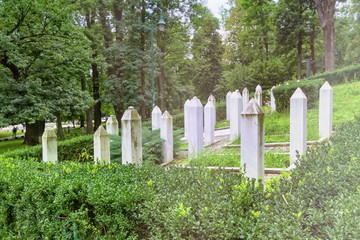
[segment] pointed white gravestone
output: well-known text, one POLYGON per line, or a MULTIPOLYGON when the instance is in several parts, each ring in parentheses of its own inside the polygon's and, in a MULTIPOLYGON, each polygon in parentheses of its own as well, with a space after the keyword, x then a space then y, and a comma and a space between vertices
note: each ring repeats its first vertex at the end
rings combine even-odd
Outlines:
POLYGON ((204 123, 205 141, 207 143, 213 143, 215 138, 214 139, 215 123, 214 116, 215 112, 215 108, 212 102, 208 101, 204 108, 204 123))
POLYGON ((141 131, 142 129, 141 118, 137 111, 131 105, 125 112, 121 120, 122 126, 122 164, 142 164, 142 136, 141 131))
POLYGON ((229 91, 226 96, 226 120, 230 120, 230 97, 232 93, 233 92, 229 91))
POLYGON ((245 172, 245 176, 251 178, 264 178, 264 118, 265 114, 254 99, 251 99, 244 109, 241 115, 242 120, 241 131, 241 164, 245 172))
POLYGON ((243 101, 243 110, 248 103, 249 101, 249 92, 247 88, 246 87, 244 88, 242 93, 243 93, 242 97, 243 101))
POLYGON ((109 134, 119 135, 118 121, 117 120, 115 116, 113 115, 111 115, 108 119, 106 123, 106 130, 108 133, 109 134))
POLYGON ((211 102, 214 106, 214 111, 212 115, 213 119, 214 127, 215 129, 216 121, 216 98, 212 95, 211 94, 208 98, 208 102, 211 102))
POLYGON ((332 132, 332 116, 333 94, 333 89, 327 81, 322 85, 320 89, 319 98, 319 132, 320 138, 328 138, 331 136, 332 132))
POLYGON ((161 121, 162 112, 161 111, 159 107, 157 106, 155 106, 152 111, 152 130, 155 130, 160 129, 161 121))
POLYGON ((46 129, 43 134, 42 137, 42 148, 43 162, 47 162, 56 163, 58 162, 57 141, 57 137, 54 130, 50 129, 46 129))
POLYGON ((305 95, 301 89, 297 88, 293 95, 291 96, 290 101, 290 165, 294 164, 297 158, 296 156, 298 150, 299 155, 306 154, 307 140, 307 99, 305 95))
POLYGON ((233 92, 230 98, 230 107, 231 105, 230 114, 230 141, 233 141, 239 138, 241 133, 241 113, 243 109, 243 103, 241 95, 238 89, 234 92, 233 92))
POLYGON ((93 138, 94 146, 94 159, 95 163, 106 164, 110 164, 110 141, 108 132, 106 131, 102 125, 100 125, 97 130, 94 134, 93 138))
POLYGON ((262 89, 260 85, 257 85, 256 89, 255 90, 255 96, 254 94, 255 99, 261 109, 262 107, 262 89))
POLYGON ((193 97, 193 98, 190 103, 189 108, 189 136, 188 143, 189 155, 190 157, 198 155, 203 149, 204 144, 203 141, 204 141, 203 136, 203 106, 199 99, 197 97, 193 97))
POLYGON ((173 120, 171 115, 166 111, 165 111, 163 115, 161 117, 161 121, 160 136, 164 141, 162 144, 162 149, 163 163, 167 163, 173 160, 173 120))
POLYGON ((184 105, 184 136, 187 140, 189 133, 189 109, 190 101, 191 100, 187 99, 184 105))
POLYGON ((276 110, 276 101, 273 93, 273 89, 275 89, 275 87, 274 85, 271 89, 270 93, 271 109, 271 113, 275 112, 276 110))

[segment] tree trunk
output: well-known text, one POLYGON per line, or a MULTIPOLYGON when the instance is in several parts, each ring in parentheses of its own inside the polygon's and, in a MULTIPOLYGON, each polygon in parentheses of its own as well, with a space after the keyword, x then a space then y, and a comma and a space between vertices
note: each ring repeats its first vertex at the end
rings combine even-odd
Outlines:
POLYGON ((34 123, 26 123, 26 130, 24 144, 25 144, 32 146, 37 145, 41 142, 39 140, 43 133, 45 128, 45 121, 36 120, 34 123))
POLYGON ((121 107, 116 107, 114 106, 115 115, 118 122, 119 129, 121 129, 121 119, 124 112, 121 107))
MULTIPOLYGON (((94 107, 94 131, 98 130, 97 129, 101 124, 101 111, 100 92, 100 83, 98 67, 96 63, 93 63, 92 66, 92 71, 93 91, 93 97, 95 102, 94 107)), ((96 54, 93 54, 93 58, 95 59, 96 58, 96 54)))
POLYGON ((302 77, 302 34, 299 34, 298 36, 297 53, 297 64, 298 66, 297 79, 301 79, 302 77))
POLYGON ((311 68, 313 75, 315 75, 317 71, 316 68, 316 64, 315 60, 316 62, 315 53, 315 41, 316 35, 315 28, 314 26, 310 35, 310 43, 311 59, 311 68))
MULTIPOLYGON (((146 66, 146 63, 145 58, 142 58, 142 63, 143 65, 140 70, 140 78, 141 82, 140 87, 140 95, 145 96, 145 75, 144 66, 146 66)), ((143 54, 145 54, 145 42, 146 44, 145 35, 145 31, 143 30, 139 33, 141 34, 140 45, 140 49, 143 54)), ((141 17, 141 21, 144 27, 145 23, 146 9, 146 5, 145 0, 142 0, 141 17)), ((145 106, 145 102, 143 100, 140 104, 140 114, 143 122, 146 118, 145 106)))
POLYGON ((60 114, 57 114, 56 120, 57 132, 57 136, 58 136, 60 140, 64 140, 65 139, 63 129, 62 127, 61 116, 60 114))
POLYGON ((93 113, 93 109, 92 107, 90 108, 86 111, 86 134, 93 134, 93 117, 92 119, 93 113))

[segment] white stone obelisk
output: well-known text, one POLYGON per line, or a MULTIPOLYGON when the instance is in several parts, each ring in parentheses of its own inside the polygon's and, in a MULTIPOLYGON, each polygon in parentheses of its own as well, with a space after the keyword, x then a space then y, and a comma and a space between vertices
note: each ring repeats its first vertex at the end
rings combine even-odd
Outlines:
POLYGON ((141 118, 137 111, 131 105, 125 112, 121 120, 122 126, 122 164, 142 164, 142 127, 141 118))
POLYGON ((232 93, 233 92, 229 91, 226 96, 226 120, 230 120, 230 97, 232 93))
POLYGON ((109 134, 119 135, 119 131, 118 122, 115 116, 113 115, 111 115, 108 119, 106 123, 106 130, 108 133, 109 134))
POLYGON ((173 121, 172 116, 167 112, 169 111, 165 111, 163 115, 161 117, 161 121, 160 136, 164 141, 162 144, 162 149, 163 163, 167 163, 173 160, 173 121))
POLYGON ((187 140, 188 139, 189 131, 189 109, 190 101, 191 100, 187 99, 184 105, 184 136, 187 140))
POLYGON ((162 112, 161 111, 159 107, 157 106, 155 106, 152 111, 152 130, 155 130, 160 129, 161 121, 162 112))
POLYGON ((297 151, 300 156, 301 155, 306 153, 307 141, 307 99, 305 95, 301 89, 297 88, 293 95, 291 96, 290 101, 290 165, 294 164, 297 159, 297 151))
POLYGON ((271 113, 275 112, 276 110, 276 101, 273 93, 273 89, 275 89, 275 87, 274 85, 271 89, 270 93, 271 107, 271 113))
POLYGON ((212 117, 213 115, 213 119, 214 127, 215 129, 216 121, 216 98, 212 95, 211 94, 208 98, 208 102, 209 102, 213 103, 214 107, 214 111, 212 117))
POLYGON ((42 148, 43 162, 46 162, 57 163, 58 161, 57 140, 57 137, 54 130, 50 129, 46 129, 43 134, 42 137, 42 148))
POLYGON ((241 130, 241 113, 243 109, 243 103, 241 95, 239 91, 240 90, 237 90, 231 94, 230 101, 230 108, 231 106, 230 113, 230 141, 233 141, 239 138, 240 138, 241 130))
POLYGON ((94 134, 93 138, 94 146, 94 159, 95 163, 106 164, 110 164, 110 141, 109 134, 104 128, 101 124, 97 130, 94 134))
POLYGON ((243 90, 242 94, 243 104, 243 110, 249 101, 249 92, 247 88, 245 87, 243 90))
POLYGON ((215 138, 214 139, 215 123, 214 115, 215 113, 215 108, 213 102, 209 101, 208 101, 204 108, 204 127, 205 143, 213 143, 215 138))
POLYGON ((189 155, 190 157, 195 156, 201 153, 203 149, 204 145, 203 130, 203 106, 199 99, 197 97, 193 97, 193 98, 190 103, 189 108, 189 136, 188 143, 189 155))
POLYGON ((333 93, 333 89, 327 81, 322 85, 320 89, 319 98, 319 132, 320 138, 328 138, 331 136, 332 132, 332 123, 333 93))
POLYGON ((260 85, 257 85, 256 89, 255 90, 255 94, 254 96, 256 101, 260 107, 261 109, 262 107, 262 89, 260 85))
POLYGON ((245 176, 252 178, 264 178, 264 118, 265 114, 254 99, 251 99, 241 114, 242 119, 241 132, 241 164, 245 172, 245 176))

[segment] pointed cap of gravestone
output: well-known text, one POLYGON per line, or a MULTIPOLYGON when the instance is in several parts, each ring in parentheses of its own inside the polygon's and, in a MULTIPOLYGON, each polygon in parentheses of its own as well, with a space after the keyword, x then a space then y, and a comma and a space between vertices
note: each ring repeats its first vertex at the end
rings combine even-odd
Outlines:
POLYGON ((209 100, 205 106, 205 108, 214 108, 214 106, 213 102, 210 101, 209 100))
POLYGON ((107 120, 106 124, 107 123, 110 123, 108 124, 114 123, 118 123, 118 122, 115 116, 113 115, 111 115, 107 120))
POLYGON ((253 97, 247 104, 244 109, 242 113, 240 114, 245 115, 263 115, 264 113, 263 111, 257 103, 255 99, 253 97))
POLYGON ((212 101, 215 102, 216 100, 214 96, 212 95, 211 94, 208 98, 208 101, 212 101))
POLYGON ((302 90, 299 88, 297 88, 295 92, 293 94, 290 99, 306 99, 306 97, 302 90))
POLYGON ((255 91, 256 92, 258 92, 262 93, 262 89, 260 85, 257 85, 255 91))
POLYGON ((272 90, 276 88, 276 86, 274 86, 270 89, 272 90))
POLYGON ((184 106, 188 106, 190 104, 191 100, 189 99, 187 99, 184 105, 184 106))
POLYGON ((134 107, 131 106, 129 107, 128 108, 123 115, 121 120, 141 120, 141 117, 140 116, 134 107))
POLYGON ((321 90, 327 90, 331 89, 332 90, 333 89, 329 83, 330 82, 326 81, 325 82, 320 89, 321 90))
POLYGON ((152 113, 158 113, 162 114, 162 113, 159 107, 157 106, 155 106, 152 111, 152 113))
POLYGON ((233 92, 229 91, 226 96, 230 96, 232 93, 233 92))
POLYGON ((94 134, 94 136, 106 136, 110 135, 108 133, 102 125, 100 125, 94 134))
POLYGON ((49 138, 57 138, 57 136, 54 130, 50 129, 45 129, 44 133, 43 133, 42 137, 49 138))
POLYGON ((236 90, 231 94, 230 98, 242 98, 241 94, 240 94, 239 90, 236 90))
POLYGON ((161 118, 172 119, 172 117, 168 111, 165 111, 161 117, 161 118))
POLYGON ((203 106, 200 100, 195 96, 194 96, 191 101, 190 104, 192 106, 197 106, 197 107, 201 106, 202 107, 203 106))
POLYGON ((249 93, 248 89, 245 87, 243 90, 243 95, 245 92, 245 94, 249 93))

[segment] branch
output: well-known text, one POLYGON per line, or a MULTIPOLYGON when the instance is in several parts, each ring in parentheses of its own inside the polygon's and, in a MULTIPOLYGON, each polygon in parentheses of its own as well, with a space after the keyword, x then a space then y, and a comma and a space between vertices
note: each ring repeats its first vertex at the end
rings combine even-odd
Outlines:
POLYGON ((31 6, 30 4, 24 12, 21 12, 21 17, 18 21, 16 25, 8 32, 7 33, 6 35, 10 35, 17 29, 21 26, 24 21, 26 17, 28 12, 30 11, 31 7, 31 6))
POLYGON ((4 52, 2 57, 0 63, 11 71, 15 80, 18 81, 20 78, 20 72, 17 66, 14 64, 10 62, 9 63, 9 58, 6 54, 6 52, 4 52))
POLYGON ((317 11, 321 25, 324 29, 325 25, 325 21, 324 12, 323 6, 321 0, 313 0, 316 6, 317 11))

